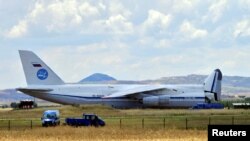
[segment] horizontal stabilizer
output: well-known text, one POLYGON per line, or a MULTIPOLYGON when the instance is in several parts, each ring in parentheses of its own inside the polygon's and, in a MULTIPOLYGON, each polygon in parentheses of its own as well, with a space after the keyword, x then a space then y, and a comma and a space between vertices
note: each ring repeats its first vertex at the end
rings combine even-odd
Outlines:
POLYGON ((17 88, 16 90, 20 91, 24 93, 37 92, 43 92, 44 93, 45 92, 49 92, 54 90, 52 89, 40 89, 30 88, 32 89, 28 88, 17 88))

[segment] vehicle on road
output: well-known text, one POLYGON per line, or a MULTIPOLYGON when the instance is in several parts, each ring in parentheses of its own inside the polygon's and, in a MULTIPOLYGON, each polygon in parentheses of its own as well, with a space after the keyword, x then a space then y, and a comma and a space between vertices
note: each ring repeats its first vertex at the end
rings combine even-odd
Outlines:
POLYGON ((94 114, 83 114, 83 118, 66 118, 65 121, 66 125, 75 126, 94 126, 96 127, 101 126, 105 126, 105 124, 104 120, 101 119, 101 118, 94 114))
POLYGON ((60 114, 58 110, 46 110, 45 112, 44 110, 43 116, 41 118, 42 122, 42 126, 44 127, 53 126, 60 125, 60 114))

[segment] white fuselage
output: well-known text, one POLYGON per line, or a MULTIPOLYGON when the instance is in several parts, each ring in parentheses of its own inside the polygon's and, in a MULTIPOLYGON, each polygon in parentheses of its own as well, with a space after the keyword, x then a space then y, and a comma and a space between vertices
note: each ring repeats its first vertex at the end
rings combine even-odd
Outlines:
POLYGON ((32 96, 57 103, 74 105, 75 104, 100 104, 109 105, 113 107, 129 108, 136 107, 190 107, 200 102, 205 102, 205 94, 203 90, 203 85, 160 85, 166 87, 166 89, 160 91, 148 93, 140 93, 137 98, 120 97, 112 98, 102 98, 104 97, 117 92, 125 91, 129 89, 133 89, 139 87, 146 87, 151 85, 130 85, 108 84, 66 84, 64 85, 31 85, 27 88, 32 89, 51 89, 51 91, 45 92, 23 92, 32 96), (156 96, 167 96, 167 102, 160 105, 152 105, 147 103, 143 103, 143 100, 138 100, 143 94, 143 97, 156 96))
POLYGON ((107 84, 67 84, 48 66, 35 54, 31 51, 19 50, 19 52, 28 88, 18 88, 16 89, 26 94, 46 100, 58 103, 65 104, 102 104, 109 105, 113 107, 126 108, 153 107, 190 107, 195 105, 200 102, 205 102, 208 98, 212 94, 215 100, 220 100, 221 90, 221 86, 222 74, 220 70, 216 69, 207 77, 202 85, 158 85, 154 84, 142 85, 129 85, 107 84))

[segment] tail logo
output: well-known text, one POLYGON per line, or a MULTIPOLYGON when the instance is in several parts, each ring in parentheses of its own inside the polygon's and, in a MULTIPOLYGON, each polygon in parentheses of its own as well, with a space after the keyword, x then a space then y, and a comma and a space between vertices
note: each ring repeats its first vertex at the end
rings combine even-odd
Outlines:
POLYGON ((41 80, 43 80, 47 79, 48 75, 48 73, 46 69, 39 69, 37 72, 37 78, 41 80))

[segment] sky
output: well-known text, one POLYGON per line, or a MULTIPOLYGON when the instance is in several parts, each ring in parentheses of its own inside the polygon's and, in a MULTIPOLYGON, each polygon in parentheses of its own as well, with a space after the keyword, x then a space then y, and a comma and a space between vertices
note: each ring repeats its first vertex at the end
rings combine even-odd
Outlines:
POLYGON ((250 76, 250 30, 250 0, 156 0, 64 0, 14 0, 8 1, 4 0, 0 0, 0 89, 21 87, 26 85, 25 77, 22 68, 18 52, 18 50, 30 50, 34 52, 43 60, 66 82, 76 82, 89 75, 98 72, 110 75, 120 80, 136 80, 155 79, 167 76, 175 76, 193 74, 203 74, 207 75, 217 68, 221 69, 224 75, 250 76))

